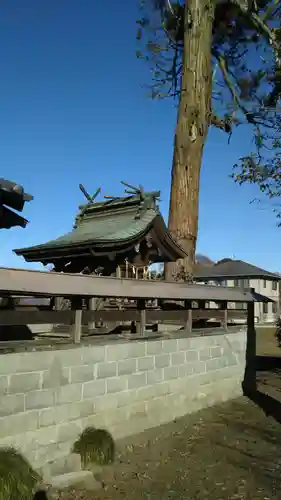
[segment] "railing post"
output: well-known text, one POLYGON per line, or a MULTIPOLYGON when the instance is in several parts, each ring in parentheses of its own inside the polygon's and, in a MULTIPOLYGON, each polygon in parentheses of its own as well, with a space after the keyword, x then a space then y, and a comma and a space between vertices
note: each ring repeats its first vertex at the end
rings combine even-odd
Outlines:
POLYGON ((138 300, 137 303, 138 310, 140 311, 140 319, 137 323, 137 332, 140 336, 144 336, 146 328, 146 312, 145 307, 146 305, 145 300, 141 299, 143 300, 138 300))
POLYGON ((128 279, 129 277, 129 265, 127 259, 125 262, 125 278, 128 279))
MULTIPOLYGON (((254 311, 255 301, 247 303, 247 332, 246 355, 246 365, 244 378, 243 383, 243 389, 245 394, 250 394, 256 391, 257 387, 256 378, 256 335, 254 315, 254 311)), ((252 288, 251 291, 255 291, 252 288)))
POLYGON ((222 322, 221 320, 221 325, 226 331, 228 328, 228 314, 227 303, 228 302, 224 301, 221 303, 221 307, 224 312, 224 316, 222 322))
MULTIPOLYGON (((92 297, 88 299, 88 310, 91 311, 95 311, 96 309, 96 303, 97 301, 95 297, 92 297)), ((95 329, 95 321, 91 320, 88 323, 88 330, 90 331, 95 329)))
POLYGON ((82 317, 82 298, 77 296, 71 298, 71 309, 75 311, 75 315, 74 322, 71 329, 72 337, 74 343, 80 343, 81 339, 82 317))
POLYGON ((80 343, 81 339, 81 335, 82 317, 82 311, 81 309, 77 309, 76 311, 75 309, 75 319, 73 327, 73 339, 74 343, 80 343))
POLYGON ((120 279, 121 279, 122 275, 121 273, 121 269, 119 265, 118 265, 116 269, 116 277, 120 279))
POLYGON ((184 328, 188 333, 192 333, 192 305, 191 301, 187 300, 186 300, 184 304, 186 309, 188 310, 188 317, 186 321, 185 322, 184 328))
POLYGON ((58 296, 54 297, 54 310, 59 311, 61 308, 61 304, 62 302, 61 297, 56 297, 58 296))

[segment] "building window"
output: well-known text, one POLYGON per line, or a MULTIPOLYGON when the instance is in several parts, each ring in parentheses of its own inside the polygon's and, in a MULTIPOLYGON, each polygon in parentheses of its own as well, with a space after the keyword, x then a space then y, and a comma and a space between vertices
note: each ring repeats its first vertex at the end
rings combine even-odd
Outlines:
POLYGON ((275 314, 277 313, 277 303, 276 302, 272 302, 272 313, 275 314))
POLYGON ((272 290, 276 291, 277 289, 277 283, 278 285, 277 281, 272 281, 272 290))
POLYGON ((268 303, 263 303, 263 313, 266 314, 268 313, 268 303))
POLYGON ((251 287, 250 286, 250 280, 248 279, 235 279, 234 282, 234 287, 247 288, 251 287))
POLYGON ((265 280, 263 280, 263 288, 266 288, 267 281, 265 280))
POLYGON ((247 308, 247 303, 243 302, 241 303, 240 301, 239 303, 235 303, 235 308, 239 310, 246 310, 247 308))

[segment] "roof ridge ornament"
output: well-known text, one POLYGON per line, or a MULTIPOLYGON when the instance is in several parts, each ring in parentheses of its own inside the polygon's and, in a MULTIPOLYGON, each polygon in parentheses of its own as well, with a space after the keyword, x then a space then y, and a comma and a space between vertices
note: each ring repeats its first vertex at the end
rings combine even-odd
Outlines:
POLYGON ((144 189, 142 185, 139 185, 139 187, 136 187, 129 184, 123 181, 121 181, 121 184, 130 189, 125 189, 125 193, 133 195, 139 195, 142 201, 144 198, 144 189))
POLYGON ((81 191, 84 195, 88 202, 89 203, 93 203, 94 201, 100 193, 101 191, 101 187, 98 188, 95 193, 91 196, 89 194, 86 190, 82 184, 79 184, 79 187, 81 191))

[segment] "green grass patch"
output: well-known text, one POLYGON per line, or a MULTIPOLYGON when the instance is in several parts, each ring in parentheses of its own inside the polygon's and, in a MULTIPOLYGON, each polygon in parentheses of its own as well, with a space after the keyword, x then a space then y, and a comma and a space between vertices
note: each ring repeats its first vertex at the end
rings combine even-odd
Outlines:
POLYGON ((115 444, 113 439, 109 432, 103 429, 96 429, 93 427, 87 427, 81 434, 77 441, 75 443, 73 447, 73 452, 80 454, 83 467, 87 467, 91 464, 105 465, 113 462, 115 457, 115 444))
POLYGON ((278 347, 281 348, 281 319, 279 318, 276 322, 276 327, 275 336, 278 347))
POLYGON ((12 448, 2 448, 0 451, 0 500, 32 500, 34 493, 34 489, 40 477, 32 468, 26 459, 22 455, 12 448))
POLYGON ((266 335, 268 334, 269 336, 270 334, 274 335, 276 331, 276 326, 272 325, 268 326, 264 326, 262 327, 256 326, 256 330, 258 333, 262 333, 266 335))

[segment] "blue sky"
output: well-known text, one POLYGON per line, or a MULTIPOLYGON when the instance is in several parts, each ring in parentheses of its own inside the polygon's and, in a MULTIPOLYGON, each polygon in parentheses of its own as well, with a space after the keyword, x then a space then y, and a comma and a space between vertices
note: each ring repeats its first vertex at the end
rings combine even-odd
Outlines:
MULTIPOLYGON (((2 0, 0 8, 0 64, 1 68, 0 91, 0 176, 23 184, 26 190, 34 196, 34 201, 26 205, 24 215, 31 221, 26 229, 16 228, 0 232, 0 266, 41 268, 35 265, 28 265, 12 252, 13 248, 38 244, 57 237, 70 230, 79 204, 84 200, 78 186, 82 182, 90 193, 98 187, 102 186, 103 194, 122 194, 121 179, 135 185, 142 183, 147 190, 161 189, 161 212, 167 218, 168 208, 175 111, 174 103, 170 101, 151 102, 146 96, 142 85, 149 82, 149 72, 143 63, 135 58, 136 36, 137 0, 123 0, 119 2, 103 2, 94 0, 2 0)), ((248 152, 251 145, 251 136, 245 127, 236 132, 229 146, 223 132, 211 130, 205 150, 201 179, 199 232, 197 251, 216 259, 234 256, 273 271, 281 271, 280 250, 281 232, 270 209, 260 210, 257 205, 248 203, 258 192, 251 186, 237 187, 229 177, 232 166, 238 157, 248 152)))

